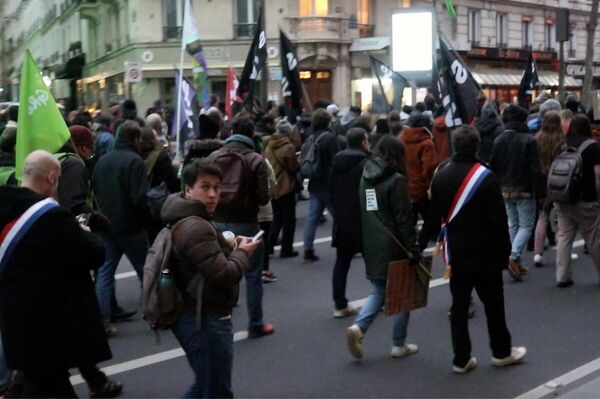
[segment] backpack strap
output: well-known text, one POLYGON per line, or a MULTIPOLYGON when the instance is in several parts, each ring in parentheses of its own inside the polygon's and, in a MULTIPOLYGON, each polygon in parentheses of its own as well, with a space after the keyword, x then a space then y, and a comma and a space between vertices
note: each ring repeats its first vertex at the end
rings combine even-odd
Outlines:
POLYGON ((584 151, 591 145, 595 143, 596 142, 592 139, 587 139, 581 144, 580 145, 577 149, 578 154, 581 156, 584 151))

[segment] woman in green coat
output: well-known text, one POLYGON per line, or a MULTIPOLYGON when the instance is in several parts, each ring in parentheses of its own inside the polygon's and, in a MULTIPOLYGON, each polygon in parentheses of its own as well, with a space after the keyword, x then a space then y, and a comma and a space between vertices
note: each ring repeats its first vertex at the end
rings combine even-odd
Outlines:
MULTIPOLYGON (((401 174, 404 169, 404 149, 401 143, 391 136, 385 136, 377 145, 375 158, 367 162, 363 172, 360 188, 361 216, 363 239, 363 254, 366 266, 366 274, 373 287, 373 291, 352 325, 347 330, 348 347, 353 356, 359 359, 363 357, 362 338, 380 311, 385 302, 385 293, 389 262, 405 259, 411 259, 411 263, 416 263, 420 258, 420 252, 416 240, 417 236, 413 221, 413 216, 406 178, 401 174), (384 225, 411 253, 406 253, 386 232, 384 225)), ((416 353, 418 349, 417 345, 405 343, 409 316, 409 312, 397 314, 394 318, 392 357, 404 357, 416 353)))

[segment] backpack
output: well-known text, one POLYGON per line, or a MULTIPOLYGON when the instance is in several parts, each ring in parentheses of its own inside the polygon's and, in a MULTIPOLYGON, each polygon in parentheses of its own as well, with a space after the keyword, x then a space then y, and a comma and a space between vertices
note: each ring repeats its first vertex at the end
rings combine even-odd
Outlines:
POLYGON ((148 175, 149 173, 148 180, 149 188, 146 194, 148 206, 152 219, 152 221, 162 223, 161 214, 161 210, 163 205, 170 193, 166 182, 164 180, 158 185, 154 187, 149 187, 153 180, 155 167, 160 153, 155 154, 151 154, 153 157, 149 166, 148 175))
POLYGON ((318 178, 323 176, 324 172, 320 154, 320 149, 319 140, 324 136, 329 133, 329 131, 325 131, 315 138, 315 136, 311 135, 301 148, 300 167, 300 171, 303 177, 311 179, 312 178, 318 178))
POLYGON ((582 186, 583 163, 581 153, 590 146, 595 140, 588 139, 581 144, 578 148, 571 147, 557 156, 552 163, 548 174, 547 189, 547 199, 553 202, 560 203, 572 203, 576 202, 580 199, 583 187, 582 186))
POLYGON ((171 279, 171 284, 167 287, 160 284, 163 271, 168 270, 172 251, 172 229, 169 227, 164 227, 157 236, 152 246, 149 250, 144 266, 143 276, 142 295, 144 314, 144 318, 150 325, 151 329, 168 329, 177 322, 183 311, 184 307, 183 297, 176 285, 173 279, 172 273, 170 273, 171 279))
POLYGON ((225 148, 218 152, 213 160, 218 167, 223 171, 223 179, 221 182, 221 191, 219 205, 219 211, 225 213, 242 209, 248 208, 250 201, 250 194, 252 191, 252 172, 250 163, 241 151, 233 148, 225 148))

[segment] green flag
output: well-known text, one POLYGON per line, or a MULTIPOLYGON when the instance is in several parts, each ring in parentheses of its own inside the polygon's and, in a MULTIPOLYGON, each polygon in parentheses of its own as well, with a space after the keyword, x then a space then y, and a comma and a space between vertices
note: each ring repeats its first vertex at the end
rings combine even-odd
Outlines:
POLYGON ((447 10, 450 15, 450 16, 455 17, 457 16, 452 0, 445 0, 447 10))
POLYGON ((52 153, 56 152, 71 138, 70 133, 52 95, 43 80, 40 72, 28 49, 24 56, 20 85, 20 99, 18 117, 17 137, 15 153, 16 157, 16 176, 18 180, 22 181, 24 161, 29 154, 36 150, 45 150, 52 153))

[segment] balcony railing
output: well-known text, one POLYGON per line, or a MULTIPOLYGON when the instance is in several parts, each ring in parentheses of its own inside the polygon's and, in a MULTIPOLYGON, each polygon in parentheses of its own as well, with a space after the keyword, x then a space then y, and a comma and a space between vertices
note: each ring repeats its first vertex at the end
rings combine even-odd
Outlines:
POLYGON ((290 18, 290 34, 295 35, 296 41, 332 41, 349 40, 351 39, 348 33, 349 29, 347 21, 341 18, 324 16, 301 16, 303 17, 290 18))
POLYGON ((374 35, 375 27, 374 25, 362 24, 357 24, 356 27, 358 31, 358 34, 360 38, 373 37, 374 35))
POLYGON ((235 36, 237 38, 250 38, 254 37, 255 31, 256 33, 257 24, 255 23, 236 23, 238 24, 234 24, 235 36))
POLYGON ((181 40, 182 36, 182 26, 164 26, 163 29, 163 35, 164 41, 175 40, 181 40))

